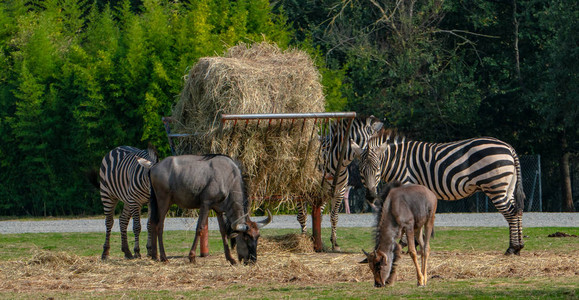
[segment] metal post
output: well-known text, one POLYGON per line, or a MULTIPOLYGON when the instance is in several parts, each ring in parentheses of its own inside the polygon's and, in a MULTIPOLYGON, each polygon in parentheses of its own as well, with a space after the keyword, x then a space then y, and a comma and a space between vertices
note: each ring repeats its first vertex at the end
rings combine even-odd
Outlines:
POLYGON ((200 257, 204 257, 209 256, 208 234, 208 225, 207 220, 200 234, 200 257))
POLYGON ((172 140, 172 137, 170 128, 169 123, 173 121, 172 120, 170 117, 162 117, 162 121, 164 125, 170 147, 171 152, 174 157, 176 154, 174 144, 172 140))
POLYGON ((539 190, 539 212, 542 212, 542 193, 541 174, 541 164, 540 155, 537 155, 537 168, 539 184, 538 186, 539 190))

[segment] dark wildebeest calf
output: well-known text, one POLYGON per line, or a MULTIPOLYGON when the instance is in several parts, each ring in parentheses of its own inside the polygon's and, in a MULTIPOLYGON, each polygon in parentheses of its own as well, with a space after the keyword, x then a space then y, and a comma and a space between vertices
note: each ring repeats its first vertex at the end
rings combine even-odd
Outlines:
POLYGON ((367 257, 367 261, 373 274, 376 287, 383 287, 386 283, 391 284, 396 280, 396 262, 400 256, 401 246, 395 241, 401 237, 403 232, 407 233, 409 253, 416 268, 418 286, 425 286, 427 282, 427 262, 430 250, 429 241, 433 232, 437 199, 433 192, 421 185, 410 184, 402 186, 400 182, 393 182, 388 185, 381 194, 382 203, 377 214, 376 237, 375 250, 370 253, 364 252, 367 257), (415 242, 415 237, 419 244, 421 251, 421 270, 418 264, 415 242))
POLYGON ((268 210, 268 219, 256 223, 251 221, 246 210, 248 202, 244 179, 240 168, 235 161, 224 155, 213 154, 201 156, 191 155, 175 156, 169 157, 154 165, 143 159, 139 159, 141 164, 150 168, 151 192, 150 204, 151 210, 152 246, 152 258, 157 260, 157 238, 159 243, 160 261, 167 261, 162 238, 165 217, 171 205, 176 204, 182 208, 192 209, 200 208, 196 233, 192 247, 189 253, 189 262, 195 262, 195 253, 201 231, 207 222, 207 218, 210 208, 216 212, 222 238, 226 259, 232 264, 237 264, 231 255, 227 238, 231 238, 236 245, 239 260, 247 263, 257 261, 257 243, 260 235, 259 229, 271 222, 272 217, 268 210))

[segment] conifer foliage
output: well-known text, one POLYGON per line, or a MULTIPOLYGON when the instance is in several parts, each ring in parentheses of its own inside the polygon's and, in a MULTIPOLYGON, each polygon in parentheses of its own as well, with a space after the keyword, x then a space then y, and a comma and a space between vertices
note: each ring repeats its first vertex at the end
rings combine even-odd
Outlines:
POLYGON ((271 14, 267 0, 243 0, 237 1, 215 0, 184 1, 148 0, 94 1, 60 0, 32 1, 16 0, 0 2, 0 160, 0 215, 30 215, 39 216, 101 213, 102 208, 97 192, 84 175, 87 171, 97 169, 104 154, 118 145, 130 145, 145 148, 149 141, 158 146, 163 154, 167 154, 168 146, 161 120, 162 116, 169 114, 183 86, 183 77, 200 57, 220 54, 237 43, 269 40, 284 48, 288 46, 290 34, 283 17, 271 14))

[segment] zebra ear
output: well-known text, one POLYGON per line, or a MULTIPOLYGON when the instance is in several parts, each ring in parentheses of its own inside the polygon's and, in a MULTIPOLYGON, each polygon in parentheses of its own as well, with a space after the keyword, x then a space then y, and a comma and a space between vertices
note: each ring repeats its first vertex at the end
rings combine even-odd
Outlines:
POLYGON ((139 157, 137 157, 137 160, 140 165, 148 169, 149 169, 153 166, 153 162, 150 161, 146 159, 139 157))
POLYGON ((374 132, 375 133, 379 131, 379 130, 383 128, 383 123, 377 118, 373 115, 372 115, 366 119, 366 124, 372 127, 372 129, 374 132))
POLYGON ((381 153, 385 152, 388 146, 388 142, 385 142, 381 144, 378 149, 379 153, 381 153))
POLYGON ((363 150, 360 147, 354 140, 350 139, 350 144, 355 156, 356 157, 360 157, 361 154, 363 150))

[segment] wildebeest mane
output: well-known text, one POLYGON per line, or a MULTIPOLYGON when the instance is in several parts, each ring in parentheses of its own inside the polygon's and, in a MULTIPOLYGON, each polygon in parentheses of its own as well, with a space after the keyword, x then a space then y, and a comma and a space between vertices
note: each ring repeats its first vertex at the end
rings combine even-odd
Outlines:
MULTIPOLYGON (((374 231, 375 235, 375 251, 379 248, 381 242, 381 233, 380 229, 382 225, 382 221, 386 221, 386 217, 385 214, 389 214, 391 202, 387 197, 391 190, 398 187, 402 186, 402 183, 399 181, 393 181, 388 183, 381 192, 379 197, 380 201, 377 205, 376 223, 374 231)), ((392 262, 391 273, 395 273, 397 265, 397 262, 401 256, 401 246, 397 243, 395 243, 395 249, 393 252, 392 262)), ((395 220, 390 220, 391 222, 395 222, 395 220)))

